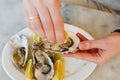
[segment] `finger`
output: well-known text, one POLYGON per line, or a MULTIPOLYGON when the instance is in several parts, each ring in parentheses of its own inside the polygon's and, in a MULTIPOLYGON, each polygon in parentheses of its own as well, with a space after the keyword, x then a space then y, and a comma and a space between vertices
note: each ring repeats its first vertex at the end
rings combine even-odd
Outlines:
POLYGON ((62 18, 62 16, 60 10, 60 6, 57 6, 54 4, 50 6, 48 6, 51 17, 54 25, 56 37, 56 41, 62 43, 63 43, 65 38, 64 29, 64 24, 62 18))
POLYGON ((29 16, 28 15, 25 5, 25 0, 23 0, 23 11, 25 18, 26 23, 28 27, 32 27, 30 25, 30 23, 28 19, 29 16))
POLYGON ((100 40, 90 40, 86 41, 80 42, 79 47, 80 50, 87 50, 96 48, 100 49, 98 48, 103 49, 104 49, 105 45, 104 47, 104 42, 100 40))
POLYGON ((48 40, 50 42, 55 42, 56 40, 54 29, 54 25, 53 24, 48 10, 44 3, 43 4, 42 0, 31 0, 34 2, 34 6, 35 5, 38 12, 40 16, 41 21, 45 32, 48 40))
POLYGON ((26 0, 23 0, 23 11, 25 18, 26 23, 28 28, 32 30, 35 34, 39 35, 38 31, 35 30, 33 26, 32 28, 32 26, 28 18, 29 18, 28 13, 26 9, 26 6, 24 1, 26 0))
POLYGON ((100 56, 96 54, 91 54, 87 52, 79 52, 75 53, 71 53, 65 54, 62 56, 67 57, 74 57, 80 59, 89 61, 94 62, 98 64, 99 64, 100 60, 100 56))
POLYGON ((27 21, 31 22, 30 23, 30 27, 32 30, 34 32, 40 36, 40 37, 45 38, 46 37, 45 34, 44 29, 42 27, 40 19, 38 18, 32 19, 34 20, 29 20, 29 17, 33 17, 39 14, 37 12, 30 0, 24 0, 27 2, 25 2, 26 10, 27 14, 28 12, 27 21))
POLYGON ((80 33, 75 34, 80 38, 81 41, 85 41, 88 40, 85 36, 80 33))
POLYGON ((28 28, 32 30, 35 34, 39 35, 39 34, 36 30, 35 31, 33 26, 32 28, 32 26, 28 18, 29 18, 28 13, 26 7, 26 0, 23 0, 23 11, 25 18, 26 23, 28 28))

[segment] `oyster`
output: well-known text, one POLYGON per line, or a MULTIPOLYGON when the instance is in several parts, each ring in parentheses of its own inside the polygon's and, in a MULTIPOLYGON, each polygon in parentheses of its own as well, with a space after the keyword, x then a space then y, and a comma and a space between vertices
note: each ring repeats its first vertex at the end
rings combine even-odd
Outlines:
POLYGON ((35 49, 39 49, 47 53, 47 52, 58 53, 64 53, 71 52, 77 49, 78 45, 80 41, 78 37, 76 36, 77 35, 71 32, 67 32, 68 34, 68 36, 65 42, 65 43, 62 44, 58 43, 50 43, 46 40, 43 40, 36 44, 33 45, 35 45, 34 48, 35 49))
MULTIPOLYGON (((68 32, 68 36, 67 40, 64 44, 60 45, 61 47, 64 46, 68 47, 68 51, 71 52, 72 52, 77 49, 78 46, 80 42, 80 40, 76 35, 76 34, 72 32, 68 32)), ((63 50, 63 52, 64 52, 64 51, 63 50)))
POLYGON ((77 49, 78 45, 80 41, 78 37, 76 36, 77 35, 71 32, 67 32, 68 35, 66 40, 63 44, 57 43, 51 43, 44 39, 39 39, 39 36, 35 36, 36 40, 35 39, 33 45, 29 47, 29 43, 27 37, 23 35, 16 35, 11 39, 10 43, 12 47, 12 56, 11 56, 13 64, 18 68, 16 69, 18 69, 24 73, 26 73, 23 71, 29 69, 29 66, 27 69, 26 64, 28 60, 29 62, 29 58, 32 59, 33 63, 30 64, 34 64, 32 66, 33 71, 32 71, 34 78, 33 80, 49 80, 53 77, 54 71, 53 65, 56 59, 55 54, 60 53, 64 53, 71 52, 77 49), (29 48, 31 49, 30 52, 31 54, 28 53, 29 48))
POLYGON ((42 50, 35 50, 33 51, 34 57, 34 76, 35 80, 50 80, 52 77, 54 73, 53 64, 50 58, 46 53, 41 51, 42 50))
POLYGON ((23 69, 25 66, 28 56, 28 42, 27 38, 23 35, 16 35, 13 37, 12 38, 10 41, 10 45, 12 46, 12 55, 11 56, 13 64, 21 71, 23 71, 23 69))

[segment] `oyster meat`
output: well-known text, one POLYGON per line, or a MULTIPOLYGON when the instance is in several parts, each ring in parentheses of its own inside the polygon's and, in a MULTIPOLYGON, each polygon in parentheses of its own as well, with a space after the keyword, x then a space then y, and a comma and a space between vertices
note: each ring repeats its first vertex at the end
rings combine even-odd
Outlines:
POLYGON ((34 48, 35 49, 39 49, 47 53, 47 52, 58 53, 63 53, 72 52, 77 49, 78 45, 80 41, 78 37, 76 36, 77 35, 71 32, 67 32, 68 34, 68 36, 66 40, 63 44, 57 43, 50 43, 46 40, 43 40, 36 44, 33 45, 35 45, 34 48))
POLYGON ((80 42, 80 40, 76 35, 76 34, 72 32, 68 32, 68 37, 66 43, 62 44, 65 45, 68 47, 68 51, 71 52, 72 52, 77 49, 78 46, 80 42))
POLYGON ((35 40, 34 40, 33 44, 29 46, 29 42, 26 36, 22 35, 15 35, 15 36, 11 38, 10 42, 12 50, 11 58, 13 63, 17 69, 26 74, 24 71, 28 69, 30 69, 28 68, 30 67, 26 68, 27 61, 30 59, 32 59, 33 63, 32 67, 33 71, 30 73, 32 73, 34 78, 33 80, 51 80, 54 74, 54 63, 56 59, 55 54, 62 53, 72 52, 77 49, 78 45, 80 41, 78 37, 76 36, 77 35, 71 32, 67 32, 68 35, 64 43, 63 44, 57 43, 51 43, 44 39, 40 39, 39 36, 32 36, 37 39, 35 40))
POLYGON ((35 80, 50 80, 52 77, 54 73, 53 64, 53 63, 50 58, 46 53, 41 51, 42 50, 35 50, 33 51, 34 57, 34 76, 35 80))
POLYGON ((10 42, 12 49, 12 53, 11 58, 13 63, 19 70, 23 72, 23 67, 24 69, 28 56, 28 42, 27 38, 23 35, 15 35, 15 36, 11 38, 10 42))

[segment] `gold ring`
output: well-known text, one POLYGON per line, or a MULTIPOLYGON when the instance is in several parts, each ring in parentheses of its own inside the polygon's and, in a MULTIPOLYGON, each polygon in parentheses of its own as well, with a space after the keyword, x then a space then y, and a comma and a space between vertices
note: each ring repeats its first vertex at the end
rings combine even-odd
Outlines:
POLYGON ((40 17, 38 16, 33 16, 28 18, 31 20, 38 18, 40 17))

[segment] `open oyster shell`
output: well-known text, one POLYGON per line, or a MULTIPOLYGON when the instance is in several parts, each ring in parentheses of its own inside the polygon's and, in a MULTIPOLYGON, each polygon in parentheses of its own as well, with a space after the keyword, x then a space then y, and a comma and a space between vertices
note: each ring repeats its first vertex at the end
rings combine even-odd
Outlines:
POLYGON ((12 53, 11 55, 12 61, 17 68, 24 73, 24 69, 26 68, 26 63, 28 59, 28 56, 32 58, 33 60, 33 68, 34 80, 50 80, 52 77, 54 73, 53 65, 54 61, 54 55, 58 53, 64 53, 71 52, 77 49, 78 45, 80 41, 78 37, 76 36, 77 35, 71 32, 67 32, 68 35, 66 40, 63 44, 57 43, 51 43, 46 40, 41 40, 37 43, 33 43, 32 47, 30 46, 29 48, 29 43, 27 37, 23 35, 15 35, 15 36, 11 38, 10 43, 12 47, 12 53), (32 55, 28 53, 28 51, 29 49, 31 54, 32 52, 32 55))
POLYGON ((27 38, 23 35, 15 35, 15 36, 11 38, 10 43, 12 47, 12 51, 11 58, 14 65, 21 71, 23 71, 23 69, 25 66, 28 56, 28 44, 29 46, 27 38))
POLYGON ((35 50, 33 51, 34 59, 34 76, 35 80, 50 80, 52 77, 54 73, 53 64, 53 63, 48 55, 44 52, 40 50, 35 50))
POLYGON ((75 33, 71 32, 66 32, 68 33, 68 37, 66 41, 66 42, 61 45, 60 44, 61 50, 63 48, 64 49, 64 45, 66 49, 69 49, 65 51, 63 49, 62 53, 63 51, 63 53, 72 52, 77 49, 78 46, 80 42, 80 40, 76 35, 75 33))
POLYGON ((72 52, 77 49, 78 45, 80 41, 78 37, 76 36, 77 35, 71 32, 67 32, 68 34, 68 36, 66 40, 63 44, 57 43, 50 43, 46 40, 41 40, 39 43, 35 44, 34 43, 34 47, 33 45, 34 49, 39 49, 43 51, 44 52, 48 53, 49 52, 56 53, 60 53, 64 54, 62 53, 72 52))

